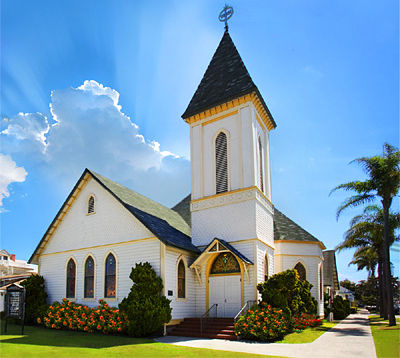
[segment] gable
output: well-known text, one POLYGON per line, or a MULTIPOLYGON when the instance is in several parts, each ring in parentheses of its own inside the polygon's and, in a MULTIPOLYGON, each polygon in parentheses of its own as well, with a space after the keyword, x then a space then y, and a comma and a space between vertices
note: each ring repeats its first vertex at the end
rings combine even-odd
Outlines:
POLYGON ((95 180, 90 176, 86 183, 77 195, 75 199, 60 223, 52 234, 48 242, 41 253, 44 254, 63 251, 111 244, 154 237, 155 235, 142 224, 139 220, 134 217, 108 192, 95 180), (88 200, 92 194, 95 199, 95 212, 92 214, 87 214, 88 200))

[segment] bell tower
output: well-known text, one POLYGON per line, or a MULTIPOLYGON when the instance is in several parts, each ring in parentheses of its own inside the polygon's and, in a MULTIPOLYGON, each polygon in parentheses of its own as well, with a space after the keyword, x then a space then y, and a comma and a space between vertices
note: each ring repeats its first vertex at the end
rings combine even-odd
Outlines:
POLYGON ((182 117, 190 126, 191 150, 191 183, 192 191, 191 204, 192 226, 192 242, 198 246, 205 246, 215 237, 231 242, 257 238, 269 245, 273 246, 273 206, 271 202, 271 190, 269 140, 270 131, 277 127, 274 120, 258 89, 251 78, 226 28, 224 34, 212 59, 198 87, 182 117))

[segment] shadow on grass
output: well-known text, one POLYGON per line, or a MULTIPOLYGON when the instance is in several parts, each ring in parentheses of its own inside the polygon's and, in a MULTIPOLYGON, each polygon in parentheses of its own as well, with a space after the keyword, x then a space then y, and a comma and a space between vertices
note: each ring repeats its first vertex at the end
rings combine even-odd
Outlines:
POLYGON ((14 324, 8 324, 7 334, 4 331, 4 322, 1 323, 1 340, 2 344, 20 344, 46 346, 65 347, 98 348, 107 348, 119 346, 143 344, 153 343, 153 340, 145 338, 132 338, 127 336, 111 335, 106 335, 95 333, 80 332, 65 330, 56 330, 33 326, 25 326, 24 335, 21 335, 21 326, 14 324))
POLYGON ((385 320, 379 316, 370 316, 369 319, 370 325, 374 327, 379 330, 400 330, 400 319, 398 318, 396 318, 396 326, 388 326, 388 320, 385 320))

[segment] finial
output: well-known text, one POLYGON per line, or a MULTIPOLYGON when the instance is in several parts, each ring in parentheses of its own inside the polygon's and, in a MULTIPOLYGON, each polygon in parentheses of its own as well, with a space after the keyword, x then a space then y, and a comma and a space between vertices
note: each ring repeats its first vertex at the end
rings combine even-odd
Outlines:
POLYGON ((224 22, 225 22, 225 31, 228 31, 228 20, 232 17, 233 13, 234 12, 232 7, 226 4, 225 5, 225 6, 219 15, 219 21, 224 22))

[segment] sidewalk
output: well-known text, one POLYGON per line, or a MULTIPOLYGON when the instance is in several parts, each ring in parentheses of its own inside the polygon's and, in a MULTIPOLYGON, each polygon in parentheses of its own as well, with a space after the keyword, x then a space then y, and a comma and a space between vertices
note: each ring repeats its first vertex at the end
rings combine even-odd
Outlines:
POLYGON ((346 319, 342 321, 330 330, 311 343, 297 344, 269 343, 261 343, 238 341, 229 341, 213 339, 209 339, 166 336, 155 340, 165 344, 166 343, 183 346, 249 353, 301 358, 317 357, 330 358, 339 358, 343 357, 350 358, 376 358, 376 353, 373 339, 369 325, 368 316, 367 312, 349 315, 346 319))

